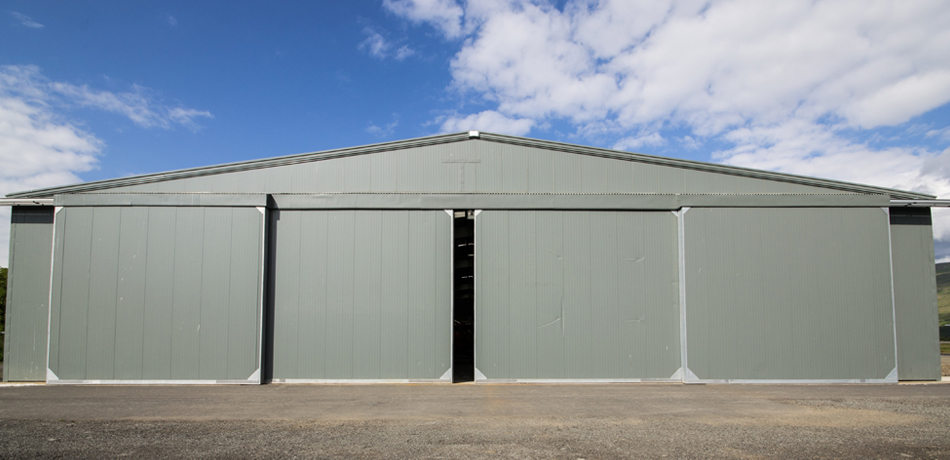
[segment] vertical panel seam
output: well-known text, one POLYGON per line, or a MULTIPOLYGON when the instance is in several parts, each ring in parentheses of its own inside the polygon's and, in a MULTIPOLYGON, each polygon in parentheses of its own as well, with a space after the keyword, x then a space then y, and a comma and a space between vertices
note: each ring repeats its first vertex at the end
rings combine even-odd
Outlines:
POLYGON ((897 375, 899 381, 898 354, 897 328, 896 311, 896 300, 894 288, 894 272, 892 235, 888 207, 881 207, 885 214, 888 236, 888 247, 890 278, 890 284, 892 311, 892 320, 894 344, 894 369, 898 370, 897 375))
MULTIPOLYGON (((264 378, 263 366, 264 344, 263 334, 265 321, 264 305, 265 291, 266 269, 267 227, 267 212, 265 207, 256 207, 261 213, 261 232, 259 237, 260 251, 260 262, 259 266, 260 272, 258 290, 259 298, 258 335, 256 351, 257 357, 258 379, 258 383, 263 382, 264 378)), ((203 256, 200 262, 203 272, 203 256)))
POLYGON ((123 211, 121 208, 118 212, 119 215, 117 232, 116 253, 116 289, 114 297, 115 305, 113 324, 112 369, 111 378, 115 380, 117 339, 119 302, 119 283, 121 275, 121 251, 122 221, 123 211))
MULTIPOLYGON (((50 281, 48 307, 47 344, 46 369, 47 376, 44 380, 48 380, 50 355, 51 329, 51 321, 52 317, 51 312, 52 308, 53 284, 54 286, 53 280, 55 276, 55 264, 56 230, 57 224, 56 219, 59 212, 64 208, 60 207, 54 207, 53 228, 53 235, 51 247, 50 266, 50 281)), ((9 271, 8 273, 8 280, 9 278, 9 271)))
POLYGON ((679 298, 680 320, 680 336, 681 358, 682 381, 686 382, 689 376, 688 363, 686 313, 686 286, 685 282, 686 278, 685 253, 685 215, 691 207, 682 207, 677 215, 678 253, 679 275, 679 298))
POLYGON ((177 254, 178 219, 180 208, 176 208, 174 211, 175 220, 174 224, 175 234, 172 240, 171 275, 171 294, 170 298, 172 303, 169 316, 169 345, 168 349, 169 353, 169 358, 168 379, 174 374, 174 353, 175 345, 173 340, 175 327, 175 312, 176 308, 175 301, 176 278, 175 273, 177 254))
POLYGON ((92 288, 91 261, 93 256, 92 251, 94 244, 95 234, 96 208, 92 208, 91 211, 92 216, 90 224, 90 233, 89 246, 90 252, 87 260, 88 268, 85 273, 87 290, 86 307, 85 317, 86 323, 86 328, 84 340, 83 369, 82 374, 85 378, 87 375, 89 351, 89 329, 90 319, 89 315, 90 309, 90 301, 92 288))

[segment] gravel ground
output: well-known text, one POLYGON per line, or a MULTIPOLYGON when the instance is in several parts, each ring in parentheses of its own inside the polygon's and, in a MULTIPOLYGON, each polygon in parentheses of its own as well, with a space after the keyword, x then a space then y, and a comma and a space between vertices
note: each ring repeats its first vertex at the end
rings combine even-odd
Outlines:
POLYGON ((223 421, 196 422, 168 421, 155 422, 137 421, 6 421, 0 422, 0 456, 7 458, 98 458, 110 457, 161 458, 555 458, 559 459, 628 458, 834 458, 845 459, 892 458, 950 458, 946 422, 890 426, 870 425, 846 426, 807 425, 797 426, 757 426, 753 424, 718 424, 658 419, 636 420, 593 419, 506 419, 496 420, 315 422, 311 421, 223 421))
POLYGON ((950 458, 950 385, 683 385, 277 385, 242 387, 163 386, 159 387, 0 387, 0 458, 540 458, 573 459, 650 458, 817 458, 950 458))
POLYGON ((943 376, 950 376, 950 355, 941 355, 941 367, 943 376))

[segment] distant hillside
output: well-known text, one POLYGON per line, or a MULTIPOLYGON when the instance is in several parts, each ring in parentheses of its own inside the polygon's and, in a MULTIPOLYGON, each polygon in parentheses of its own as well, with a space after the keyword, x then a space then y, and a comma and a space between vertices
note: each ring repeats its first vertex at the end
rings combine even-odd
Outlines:
POLYGON ((938 263, 936 266, 936 277, 938 297, 938 302, 939 320, 941 325, 946 324, 950 324, 950 263, 938 263))

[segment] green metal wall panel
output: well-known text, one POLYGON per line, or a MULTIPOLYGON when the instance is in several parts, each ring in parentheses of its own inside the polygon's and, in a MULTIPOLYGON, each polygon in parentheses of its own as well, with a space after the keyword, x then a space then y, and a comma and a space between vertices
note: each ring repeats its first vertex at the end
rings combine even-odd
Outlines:
POLYGON ((438 379, 449 369, 451 353, 450 244, 451 218, 443 211, 284 211, 274 211, 272 226, 276 240, 274 284, 274 338, 273 379, 278 380, 395 380, 438 379))
POLYGON ((902 380, 939 380, 941 376, 938 324, 938 316, 935 277, 934 248, 930 208, 892 208, 890 212, 896 320, 897 324, 898 378, 902 380))
POLYGON ((256 208, 66 207, 57 216, 49 367, 56 381, 248 381, 259 368, 263 213, 256 208))
POLYGON ((5 325, 3 381, 44 381, 46 376, 47 332, 49 308, 50 262, 53 233, 53 209, 48 207, 12 207, 5 325))
POLYGON ((895 348, 887 214, 880 208, 798 209, 695 209, 685 213, 685 297, 688 369, 701 380, 855 380, 895 378, 895 348))
POLYGON ((295 193, 349 192, 530 192, 646 193, 848 193, 826 188, 673 167, 620 159, 606 158, 503 143, 476 141, 418 147, 267 168, 113 188, 110 192, 130 193, 153 192, 295 193))
POLYGON ((677 218, 670 212, 506 211, 482 211, 476 218, 476 368, 488 379, 540 380, 591 379, 670 379, 680 366, 677 243, 677 218))

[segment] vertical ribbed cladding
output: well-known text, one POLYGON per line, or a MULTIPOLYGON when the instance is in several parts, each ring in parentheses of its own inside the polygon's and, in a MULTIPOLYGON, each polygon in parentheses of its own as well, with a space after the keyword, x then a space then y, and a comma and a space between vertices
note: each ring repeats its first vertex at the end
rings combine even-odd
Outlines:
POLYGON ((43 381, 46 377, 46 360, 50 271, 50 255, 52 246, 53 220, 54 209, 50 207, 16 206, 12 209, 5 323, 3 381, 43 381))
POLYGON ((277 248, 274 266, 274 331, 273 378, 277 381, 374 380, 394 380, 437 379, 448 369, 451 326, 449 316, 449 220, 443 211, 384 211, 376 210, 300 211, 282 210, 274 228, 277 248))
POLYGON ((680 365, 676 218, 668 212, 509 211, 482 211, 477 221, 479 261, 476 276, 479 284, 477 302, 477 367, 491 380, 612 380, 669 379, 680 365))
POLYGON ((938 326, 934 320, 938 317, 936 290, 934 284, 935 276, 933 233, 930 208, 890 208, 895 300, 895 311, 897 324, 898 378, 902 380, 937 380, 941 379, 938 326))
POLYGON ((689 368, 700 380, 815 380, 819 381, 885 379, 895 367, 890 282, 887 217, 880 208, 766 209, 693 208, 685 216, 686 242, 686 306, 688 323, 689 368))
POLYGON ((77 207, 62 210, 63 236, 56 248, 57 273, 54 277, 50 351, 50 368, 62 382, 103 381, 245 381, 258 368, 260 275, 263 215, 255 208, 77 207))
POLYGON ((871 189, 854 191, 843 185, 830 184, 824 188, 820 180, 793 182, 716 172, 713 164, 706 170, 691 169, 664 164, 639 161, 637 157, 620 153, 600 156, 587 154, 585 148, 563 151, 546 149, 543 144, 524 145, 478 140, 437 144, 394 146, 390 149, 359 150, 339 155, 313 155, 298 161, 274 161, 241 167, 225 166, 198 173, 170 173, 161 177, 117 180, 110 184, 81 184, 76 191, 100 191, 116 193, 175 192, 266 193, 389 192, 516 192, 621 193, 870 193, 871 189))

